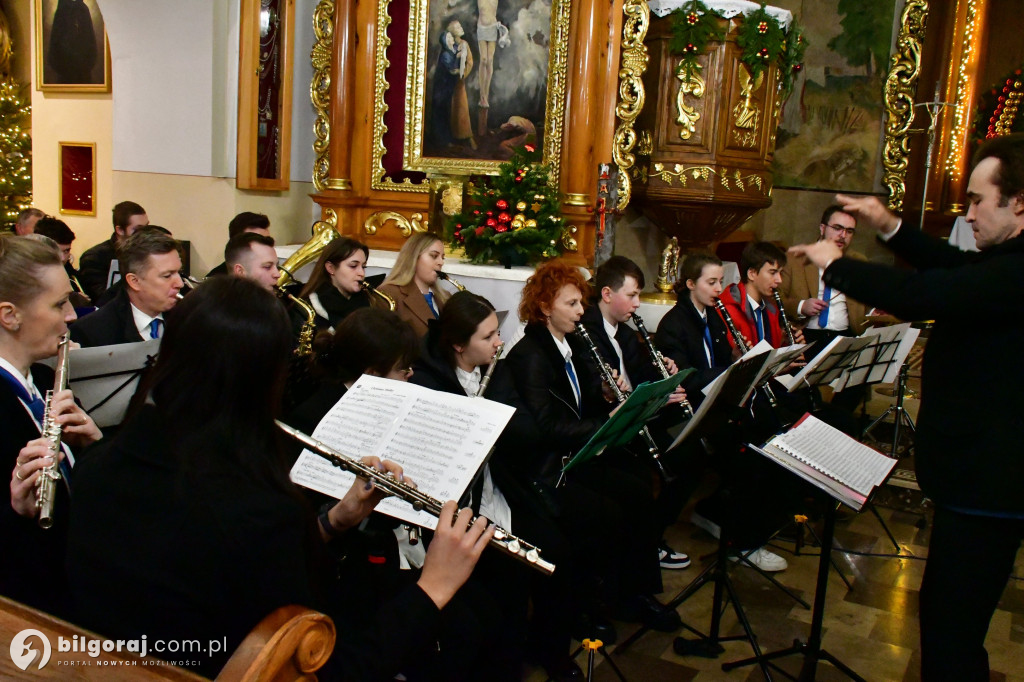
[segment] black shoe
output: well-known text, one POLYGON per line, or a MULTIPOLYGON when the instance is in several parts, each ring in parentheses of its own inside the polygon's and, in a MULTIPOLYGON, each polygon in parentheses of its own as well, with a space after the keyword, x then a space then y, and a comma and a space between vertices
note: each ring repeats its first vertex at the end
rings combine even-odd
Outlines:
POLYGON ((652 596, 648 595, 638 595, 626 600, 620 607, 616 615, 617 619, 632 622, 639 622, 651 629, 663 632, 674 632, 683 625, 677 612, 673 609, 668 609, 652 596))
POLYGON ((555 682, 581 682, 586 678, 583 672, 573 659, 566 655, 555 660, 543 662, 542 666, 547 674, 549 679, 555 682))
POLYGON ((572 637, 581 643, 584 639, 599 640, 606 646, 613 644, 617 641, 617 633, 613 624, 605 618, 599 615, 582 614, 577 620, 572 630, 572 637))

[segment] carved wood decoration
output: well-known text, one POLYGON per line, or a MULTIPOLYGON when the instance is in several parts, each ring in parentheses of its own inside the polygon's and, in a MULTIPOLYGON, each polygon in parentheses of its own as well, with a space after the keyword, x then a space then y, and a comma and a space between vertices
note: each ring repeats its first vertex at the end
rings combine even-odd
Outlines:
MULTIPOLYGON (((407 237, 431 212, 429 186, 423 175, 405 167, 403 158, 410 12, 417 0, 378 0, 369 3, 355 0, 319 0, 313 17, 317 41, 312 54, 315 75, 310 90, 316 114, 315 133, 314 200, 321 206, 324 220, 336 219, 336 230, 366 243, 373 249, 399 250, 407 237)), ((551 41, 562 41, 568 50, 559 71, 549 75, 548 87, 563 92, 562 122, 565 132, 557 160, 560 188, 566 198, 562 210, 572 233, 564 242, 580 249, 566 255, 580 263, 592 261, 595 241, 594 192, 597 185, 597 163, 611 161, 618 87, 619 39, 623 22, 622 1, 574 0, 561 3, 570 16, 551 33, 551 41)))
POLYGON ((703 70, 688 78, 675 72, 680 59, 668 51, 671 18, 652 19, 646 45, 650 53, 650 66, 643 81, 649 103, 635 123, 641 139, 650 136, 649 157, 638 163, 633 188, 633 203, 669 236, 676 238, 683 249, 706 245, 729 234, 753 214, 771 203, 772 174, 771 167, 780 102, 777 67, 771 65, 755 78, 740 60, 741 51, 736 42, 737 20, 730 20, 725 42, 710 42, 707 52, 698 58, 703 70))

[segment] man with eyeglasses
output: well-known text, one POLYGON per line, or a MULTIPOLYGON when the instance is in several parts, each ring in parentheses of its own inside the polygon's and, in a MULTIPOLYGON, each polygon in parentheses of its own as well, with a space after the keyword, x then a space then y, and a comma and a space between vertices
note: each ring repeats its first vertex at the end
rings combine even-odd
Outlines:
MULTIPOLYGON (((826 284, 822 279, 823 271, 809 261, 803 265, 791 262, 782 272, 782 283, 779 289, 786 312, 794 324, 802 326, 805 338, 820 348, 837 336, 856 336, 863 332, 866 326, 866 306, 826 284)), ((848 249, 856 231, 856 219, 836 204, 825 209, 819 227, 819 239, 833 242, 844 255, 858 258, 857 254, 848 254, 848 249)))

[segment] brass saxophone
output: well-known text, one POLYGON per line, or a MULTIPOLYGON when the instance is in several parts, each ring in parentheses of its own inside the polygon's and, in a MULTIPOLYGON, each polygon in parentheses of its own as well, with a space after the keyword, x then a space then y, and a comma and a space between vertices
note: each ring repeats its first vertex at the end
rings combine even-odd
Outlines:
POLYGON ((793 328, 785 311, 781 297, 777 289, 774 289, 772 293, 779 312, 779 319, 780 319, 788 341, 788 345, 792 345, 796 344, 793 328))
MULTIPOLYGON (((383 492, 408 502, 416 511, 424 511, 435 517, 439 517, 443 503, 413 486, 398 480, 390 472, 385 473, 337 451, 320 441, 279 421, 275 422, 283 431, 303 444, 312 451, 331 462, 331 464, 370 481, 383 492)), ((539 548, 496 526, 490 545, 499 549, 549 575, 555 571, 555 565, 541 558, 539 548)))
POLYGON ((67 388, 69 371, 69 335, 64 334, 58 346, 55 382, 52 390, 46 391, 42 431, 43 437, 47 439, 52 464, 41 469, 36 492, 36 506, 40 510, 38 523, 41 528, 48 529, 52 527, 57 482, 62 478, 58 462, 61 451, 62 428, 57 422, 51 408, 53 395, 67 388))
MULTIPOLYGON (((715 308, 723 319, 741 355, 747 353, 749 349, 735 325, 721 300, 717 297, 714 301, 715 308)), ((779 405, 773 391, 766 381, 762 386, 773 409, 779 405)))
POLYGON ((288 293, 285 288, 279 285, 275 288, 278 294, 288 299, 301 309, 305 316, 305 319, 300 329, 297 347, 293 354, 298 357, 305 357, 311 355, 312 351, 312 345, 315 334, 316 326, 316 312, 312 305, 300 297, 288 293))
POLYGON ((442 271, 437 272, 438 277, 449 282, 451 284, 459 291, 462 292, 467 291, 466 287, 457 280, 450 276, 449 274, 442 271))
MULTIPOLYGON (((576 332, 586 344, 591 355, 596 364, 604 382, 609 385, 616 399, 620 404, 628 398, 629 394, 619 388, 612 373, 612 369, 605 362, 582 322, 575 322, 576 332)), ((648 428, 644 426, 639 432, 646 444, 650 455, 659 473, 667 483, 672 481, 676 478, 669 474, 661 460, 661 453, 648 428)))
MULTIPOLYGON (((663 379, 667 379, 670 375, 666 366, 662 355, 654 346, 642 318, 635 312, 632 315, 632 319, 644 341, 651 357, 652 364, 657 368, 663 379)), ((686 412, 691 419, 694 413, 692 406, 685 398, 680 404, 686 412)))
POLYGON ((474 397, 482 397, 488 386, 497 363, 504 349, 504 344, 501 344, 497 349, 493 355, 478 388, 477 392, 474 397))
POLYGON ((389 310, 393 312, 396 308, 396 303, 394 299, 369 283, 364 279, 360 284, 361 288, 369 294, 374 294, 381 298, 386 304, 389 310))

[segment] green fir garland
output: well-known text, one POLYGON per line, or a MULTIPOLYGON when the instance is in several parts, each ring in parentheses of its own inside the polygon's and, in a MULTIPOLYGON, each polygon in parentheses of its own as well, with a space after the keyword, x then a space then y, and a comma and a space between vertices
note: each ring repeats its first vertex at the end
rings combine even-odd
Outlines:
POLYGON ((804 35, 804 30, 794 19, 786 36, 785 50, 780 60, 779 68, 782 81, 782 99, 786 100, 792 91, 797 74, 802 70, 804 57, 807 47, 807 41, 804 35))
POLYGON ((685 75, 687 79, 702 68, 697 59, 705 50, 709 42, 724 40, 725 33, 719 22, 723 17, 699 0, 692 0, 688 5, 673 12, 672 21, 672 38, 669 45, 670 52, 681 55, 680 63, 677 67, 677 73, 685 75))
POLYGON ((497 176, 477 179, 470 185, 462 212, 449 219, 445 227, 445 237, 453 248, 463 248, 470 261, 476 263, 497 262, 507 266, 531 264, 561 255, 564 225, 560 210, 560 198, 558 190, 550 185, 550 167, 541 164, 543 154, 531 144, 516 149, 512 158, 501 165, 497 176))
POLYGON ((781 59, 785 51, 786 36, 778 21, 767 12, 763 2, 759 9, 746 16, 739 29, 737 44, 743 51, 741 61, 748 66, 752 77, 756 79, 767 66, 781 59))
POLYGON ((1024 106, 1024 70, 1017 68, 979 95, 972 124, 971 140, 975 147, 989 138, 1012 133, 1024 132, 1024 116, 1020 115, 1024 110, 1018 112, 1018 108, 1024 106))

